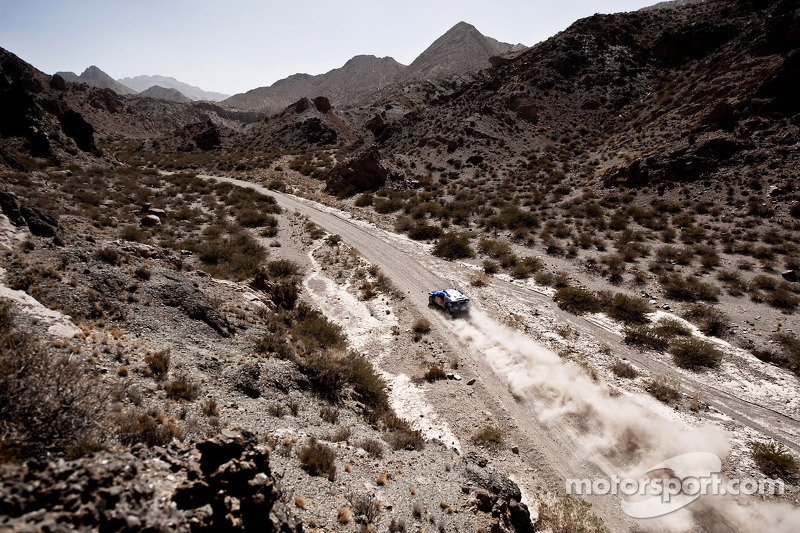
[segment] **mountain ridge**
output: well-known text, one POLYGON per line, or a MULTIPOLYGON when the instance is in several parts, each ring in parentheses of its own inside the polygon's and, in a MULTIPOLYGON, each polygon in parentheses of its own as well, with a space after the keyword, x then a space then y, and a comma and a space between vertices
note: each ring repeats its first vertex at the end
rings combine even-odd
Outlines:
POLYGON ((139 76, 121 78, 116 81, 134 90, 141 92, 146 90, 156 85, 168 89, 175 89, 192 100, 205 100, 217 102, 227 99, 230 95, 212 91, 207 91, 199 87, 180 81, 173 77, 158 75, 137 75, 139 76))
POLYGON ((222 102, 227 105, 244 110, 275 113, 301 98, 323 95, 329 98, 334 105, 348 105, 361 102, 366 98, 391 85, 412 79, 429 79, 477 71, 491 66, 489 57, 527 49, 523 44, 511 45, 483 35, 474 26, 462 21, 452 27, 427 48, 408 67, 389 57, 379 58, 373 55, 356 55, 341 67, 319 75, 295 74, 277 81, 270 86, 257 88, 232 96, 222 102))
POLYGON ((137 94, 137 91, 115 80, 109 75, 96 66, 92 65, 87 68, 79 75, 69 71, 60 71, 55 73, 67 81, 77 83, 85 83, 90 86, 101 89, 110 89, 121 95, 130 95, 137 94))

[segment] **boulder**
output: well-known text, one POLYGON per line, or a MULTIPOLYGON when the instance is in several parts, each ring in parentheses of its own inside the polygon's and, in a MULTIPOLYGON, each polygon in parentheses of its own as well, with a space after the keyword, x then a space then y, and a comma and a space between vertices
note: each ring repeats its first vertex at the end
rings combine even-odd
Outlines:
POLYGON ((313 99, 313 103, 316 109, 321 113, 326 113, 332 109, 331 105, 328 98, 321 96, 319 96, 313 99))
POLYGON ((33 235, 43 237, 54 237, 59 233, 61 228, 57 219, 38 208, 28 204, 25 200, 21 199, 15 194, 9 191, 0 191, 0 209, 9 219, 15 226, 27 226, 33 235))
POLYGON ((798 281, 798 275, 796 270, 788 270, 782 273, 782 277, 787 281, 793 283, 797 283, 798 281))
POLYGON ((164 271, 165 281, 157 285, 152 289, 155 297, 167 306, 179 308, 191 318, 204 322, 224 337, 230 336, 233 329, 227 320, 211 303, 202 292, 187 279, 178 273, 164 271))
POLYGON ((383 164, 377 146, 372 145, 359 152, 353 157, 334 166, 330 171, 326 179, 326 191, 332 194, 336 194, 351 187, 358 191, 375 191, 386 185, 390 181, 402 180, 401 176, 383 164))
POLYGON ((148 214, 141 219, 140 224, 143 227, 152 227, 161 225, 161 219, 157 216, 152 214, 148 214))
POLYGON ((94 127, 86 121, 81 114, 71 109, 69 109, 58 117, 62 130, 66 135, 74 140, 79 149, 85 152, 92 152, 96 150, 94 142, 94 127))

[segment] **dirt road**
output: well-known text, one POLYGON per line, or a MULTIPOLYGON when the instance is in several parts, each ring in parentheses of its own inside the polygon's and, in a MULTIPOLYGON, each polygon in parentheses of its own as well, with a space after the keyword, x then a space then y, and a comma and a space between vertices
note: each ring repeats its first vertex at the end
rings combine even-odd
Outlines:
MULTIPOLYGON (((476 377, 479 381, 468 393, 452 393, 448 403, 435 404, 439 410, 447 411, 454 397, 459 411, 491 411, 495 416, 509 421, 512 432, 509 440, 516 443, 522 452, 518 457, 504 451, 504 457, 516 480, 529 489, 535 485, 542 485, 550 490, 563 493, 565 478, 585 478, 608 477, 618 470, 595 454, 591 459, 572 431, 560 430, 560 423, 542 423, 536 414, 548 400, 547 394, 534 392, 522 398, 511 390, 508 377, 494 371, 484 353, 472 346, 470 340, 454 334, 445 340, 451 351, 467 358, 464 378, 476 377)), ((468 269, 420 252, 420 245, 405 238, 379 229, 315 202, 272 191, 253 183, 224 177, 200 176, 226 181, 273 195, 281 206, 290 212, 298 212, 332 234, 339 234, 347 244, 357 249, 364 258, 380 267, 406 297, 407 303, 435 320, 447 321, 442 314, 431 313, 427 306, 427 290, 455 285, 454 269, 468 269)), ((780 440, 796 452, 800 452, 800 422, 790 415, 744 399, 704 383, 702 376, 695 378, 678 372, 672 367, 631 350, 626 350, 626 356, 639 366, 658 374, 676 377, 688 390, 702 392, 708 404, 724 415, 762 435, 780 440)), ((618 345, 619 337, 587 320, 555 310, 548 296, 500 279, 492 279, 492 286, 499 298, 508 297, 533 308, 550 307, 559 319, 587 337, 607 338, 618 345)), ((635 523, 622 513, 617 498, 609 496, 589 497, 597 514, 602 517, 612 531, 628 529, 635 523)), ((447 420, 447 412, 442 412, 442 417, 447 420)))

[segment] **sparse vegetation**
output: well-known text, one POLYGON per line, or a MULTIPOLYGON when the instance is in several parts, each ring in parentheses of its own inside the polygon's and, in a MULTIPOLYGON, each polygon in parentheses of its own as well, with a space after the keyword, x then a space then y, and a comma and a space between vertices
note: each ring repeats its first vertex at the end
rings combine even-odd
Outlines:
POLYGON ((715 345, 709 342, 694 338, 682 338, 674 340, 670 343, 669 350, 676 364, 683 368, 695 369, 701 367, 713 367, 718 366, 723 356, 722 351, 718 349, 715 345))
POLYGON ((328 446, 318 441, 312 437, 305 446, 300 449, 298 456, 303 468, 312 476, 325 476, 332 482, 335 478, 336 473, 335 456, 335 452, 328 446))
POLYGON ((751 456, 761 471, 766 475, 775 478, 780 478, 786 480, 793 478, 797 475, 799 470, 797 461, 787 448, 782 443, 774 441, 764 442, 760 442, 756 441, 751 443, 751 456))

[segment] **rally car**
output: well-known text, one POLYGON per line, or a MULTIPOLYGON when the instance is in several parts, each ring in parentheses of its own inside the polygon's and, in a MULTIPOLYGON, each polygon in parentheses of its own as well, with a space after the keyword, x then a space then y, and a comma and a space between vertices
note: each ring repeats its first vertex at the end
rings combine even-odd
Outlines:
POLYGON ((452 315, 460 313, 467 313, 469 310, 469 299, 463 293, 456 289, 434 290, 429 293, 429 305, 435 305, 441 307, 448 313, 452 315))

